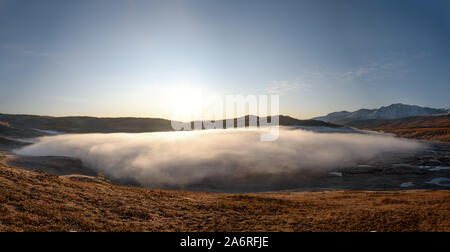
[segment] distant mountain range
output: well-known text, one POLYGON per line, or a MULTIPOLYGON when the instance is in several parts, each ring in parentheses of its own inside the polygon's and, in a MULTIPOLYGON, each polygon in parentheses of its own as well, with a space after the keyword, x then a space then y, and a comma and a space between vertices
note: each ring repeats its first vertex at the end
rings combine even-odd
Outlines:
MULTIPOLYGON (((153 118, 107 118, 85 117, 57 117, 26 115, 18 115, 0 114, 0 136, 15 137, 22 137, 27 138, 53 134, 58 132, 65 133, 134 133, 173 131, 172 125, 170 120, 153 118)), ((279 121, 281 126, 302 126, 341 127, 331 123, 316 120, 300 120, 287 116, 279 116, 279 121)), ((248 126, 250 119, 259 119, 255 116, 247 116, 245 117, 230 119, 230 121, 234 121, 234 127, 237 127, 237 123, 238 119, 245 119, 245 125, 248 126)), ((228 120, 220 120, 225 127, 228 120)))
MULTIPOLYGON (((170 120, 154 118, 107 118, 85 117, 57 117, 26 115, 18 115, 0 114, 0 136, 18 138, 26 138, 52 134, 60 132, 63 133, 116 133, 120 132, 127 133, 159 132, 166 131, 173 131, 172 125, 170 120)), ((361 128, 378 128, 383 122, 379 120, 390 120, 394 119, 435 115, 448 115, 448 109, 437 109, 401 104, 395 104, 377 109, 363 109, 353 112, 344 111, 332 113, 323 117, 319 117, 309 120, 301 120, 287 116, 278 115, 281 126, 333 127, 340 127, 339 125, 361 128)), ((245 126, 248 126, 251 119, 260 119, 255 116, 246 116, 244 117, 220 121, 225 127, 229 121, 235 122, 232 127, 237 127, 237 122, 240 118, 245 120, 245 126)), ((425 121, 434 120, 425 117, 425 121)), ((195 121, 190 123, 194 125, 195 121)))
POLYGON ((394 119, 410 117, 448 114, 448 109, 439 109, 423 107, 412 105, 407 105, 399 103, 377 109, 361 109, 354 112, 343 111, 331 113, 325 116, 313 118, 314 120, 318 120, 337 124, 341 124, 345 125, 350 123, 354 121, 367 120, 394 119))

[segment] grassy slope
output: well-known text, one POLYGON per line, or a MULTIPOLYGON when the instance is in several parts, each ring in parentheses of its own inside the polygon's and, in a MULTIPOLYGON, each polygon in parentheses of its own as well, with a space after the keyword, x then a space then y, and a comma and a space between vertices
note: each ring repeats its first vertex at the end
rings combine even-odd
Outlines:
MULTIPOLYGON (((4 166, 0 164, 0 231, 376 231, 450 231, 450 195, 448 191, 372 192, 333 192, 254 194, 243 195, 194 193, 153 190, 112 185, 105 183, 89 183, 70 180, 37 172, 32 172, 4 166)), ((0 160, 6 157, 0 153, 0 160)))
POLYGON ((388 120, 378 120, 356 121, 348 123, 347 125, 358 128, 372 130, 388 132, 393 133, 401 137, 429 140, 435 140, 445 142, 450 142, 450 115, 443 115, 441 116, 413 117, 407 118, 388 120))

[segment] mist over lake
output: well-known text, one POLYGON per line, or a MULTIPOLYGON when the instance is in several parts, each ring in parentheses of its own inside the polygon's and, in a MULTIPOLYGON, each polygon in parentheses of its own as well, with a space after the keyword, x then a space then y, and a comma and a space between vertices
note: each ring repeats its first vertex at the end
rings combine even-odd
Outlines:
POLYGON ((356 165, 362 161, 382 156, 390 152, 410 154, 422 149, 424 145, 416 141, 396 138, 387 135, 348 133, 318 133, 306 130, 281 128, 279 139, 273 142, 260 142, 260 130, 252 129, 195 131, 191 132, 175 132, 132 134, 92 134, 64 135, 43 137, 36 143, 15 152, 20 155, 43 156, 64 156, 78 158, 88 167, 104 174, 108 177, 121 181, 131 181, 145 187, 156 188, 235 191, 244 190, 275 190, 283 188, 288 184, 305 180, 317 173, 356 165))

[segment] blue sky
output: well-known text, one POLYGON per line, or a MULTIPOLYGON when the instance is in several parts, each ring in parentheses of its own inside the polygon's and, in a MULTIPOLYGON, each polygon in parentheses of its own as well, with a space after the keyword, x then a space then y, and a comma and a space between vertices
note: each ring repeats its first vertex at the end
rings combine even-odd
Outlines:
POLYGON ((446 0, 417 1, 313 0, 279 0, 162 0, 158 1, 122 0, 62 0, 52 1, 0 0, 0 112, 57 115, 171 117, 168 101, 175 91, 192 87, 202 89, 204 94, 280 94, 281 113, 302 118, 308 118, 335 111, 377 107, 399 102, 432 107, 450 106, 450 2, 446 0))

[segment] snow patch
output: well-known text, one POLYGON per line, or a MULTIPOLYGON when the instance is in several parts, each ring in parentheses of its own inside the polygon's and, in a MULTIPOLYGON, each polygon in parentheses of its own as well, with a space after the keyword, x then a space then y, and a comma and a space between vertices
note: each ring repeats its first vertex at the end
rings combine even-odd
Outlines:
POLYGON ((402 183, 400 186, 405 188, 408 187, 413 187, 415 184, 412 182, 404 182, 406 183, 402 183))
POLYGON ((343 173, 341 172, 330 172, 329 174, 330 176, 343 177, 343 173))

